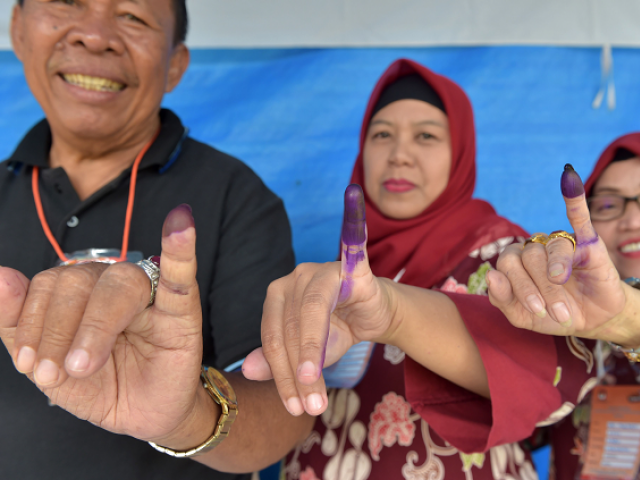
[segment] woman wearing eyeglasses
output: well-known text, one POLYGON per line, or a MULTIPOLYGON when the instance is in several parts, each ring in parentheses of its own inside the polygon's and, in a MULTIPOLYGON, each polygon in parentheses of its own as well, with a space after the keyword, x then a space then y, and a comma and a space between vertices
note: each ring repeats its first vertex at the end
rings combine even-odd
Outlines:
MULTIPOLYGON (((596 399, 602 401, 602 392, 611 386, 636 385, 640 383, 640 307, 638 286, 632 277, 640 277, 640 132, 619 137, 605 149, 584 186, 571 167, 566 167, 561 182, 562 191, 567 207, 567 216, 575 231, 575 248, 567 242, 540 241, 532 237, 521 247, 507 247, 498 261, 498 270, 487 274, 490 301, 502 310, 514 325, 542 333, 606 340, 594 349, 595 342, 586 342, 595 372, 597 364, 598 377, 586 386, 585 392, 599 384, 596 399), (561 325, 551 319, 536 321, 518 313, 531 295, 541 296, 545 305, 564 303, 571 314, 571 321, 561 325)), ((555 462, 555 479, 569 480, 590 469, 593 463, 585 460, 594 457, 597 443, 590 435, 594 421, 591 395, 580 395, 583 399, 570 416, 550 428, 551 442, 555 450, 562 451, 561 446, 574 445, 571 456, 555 462)), ((616 461, 634 459, 638 438, 623 440, 629 444, 615 446, 616 461)), ((628 411, 638 412, 635 401, 628 411)))
POLYGON ((640 276, 640 133, 632 133, 619 138, 609 145, 600 158, 585 185, 585 192, 587 196, 592 223, 596 231, 606 245, 610 256, 622 279, 640 276))

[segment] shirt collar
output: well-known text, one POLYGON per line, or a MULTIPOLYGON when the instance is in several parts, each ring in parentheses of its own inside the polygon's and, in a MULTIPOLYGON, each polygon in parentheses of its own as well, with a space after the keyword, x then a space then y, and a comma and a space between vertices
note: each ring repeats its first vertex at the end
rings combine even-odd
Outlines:
MULTIPOLYGON (((167 109, 161 109, 160 114, 161 126, 159 134, 156 139, 143 158, 140 165, 140 170, 155 165, 161 168, 170 161, 174 161, 180 149, 188 131, 182 124, 179 118, 171 111, 167 109)), ((11 163, 20 163, 30 166, 35 166, 48 169, 48 161, 51 144, 51 131, 47 120, 43 119, 32 128, 23 138, 8 160, 11 163)))

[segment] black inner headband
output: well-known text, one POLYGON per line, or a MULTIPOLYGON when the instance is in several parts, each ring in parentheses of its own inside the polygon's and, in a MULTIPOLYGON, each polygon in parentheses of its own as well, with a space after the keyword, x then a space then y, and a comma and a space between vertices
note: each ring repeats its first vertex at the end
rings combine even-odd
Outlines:
POLYGON ((372 113, 371 118, 380 110, 393 102, 406 99, 410 99, 421 100, 434 106, 446 113, 445 107, 440 97, 430 85, 418 74, 412 74, 400 78, 393 83, 387 86, 383 91, 372 113))
POLYGON ((612 163, 618 161, 622 161, 630 159, 638 156, 638 155, 631 151, 623 147, 617 149, 614 156, 612 160, 612 163))

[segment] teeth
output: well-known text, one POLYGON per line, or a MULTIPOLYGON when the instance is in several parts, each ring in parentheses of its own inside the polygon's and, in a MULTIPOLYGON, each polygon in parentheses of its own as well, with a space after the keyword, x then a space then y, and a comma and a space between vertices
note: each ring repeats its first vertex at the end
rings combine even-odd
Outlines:
POLYGON ((105 78, 95 77, 79 74, 64 74, 63 76, 66 81, 71 84, 89 90, 107 92, 116 92, 121 91, 124 87, 124 85, 114 81, 105 78))
POLYGON ((636 243, 631 243, 624 246, 620 248, 621 252, 626 253, 640 251, 640 242, 636 243))

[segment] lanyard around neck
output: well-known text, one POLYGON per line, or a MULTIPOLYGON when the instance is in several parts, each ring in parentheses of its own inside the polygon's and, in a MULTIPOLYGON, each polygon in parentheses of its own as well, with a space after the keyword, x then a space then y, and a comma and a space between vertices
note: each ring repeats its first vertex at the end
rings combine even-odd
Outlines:
MULTIPOLYGON (((120 262, 126 261, 127 257, 131 219, 133 210, 138 169, 141 161, 144 156, 156 139, 159 133, 159 130, 154 137, 145 145, 136 158, 132 167, 130 184, 128 202, 126 212, 124 230, 120 257, 114 261, 120 262)), ((44 233, 62 262, 69 262, 69 260, 60 247, 50 229, 45 216, 40 195, 38 178, 39 176, 39 167, 33 167, 32 176, 32 189, 36 208, 44 233)))

